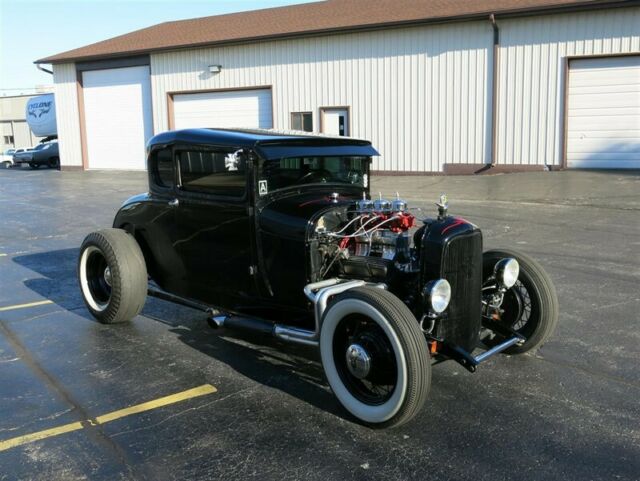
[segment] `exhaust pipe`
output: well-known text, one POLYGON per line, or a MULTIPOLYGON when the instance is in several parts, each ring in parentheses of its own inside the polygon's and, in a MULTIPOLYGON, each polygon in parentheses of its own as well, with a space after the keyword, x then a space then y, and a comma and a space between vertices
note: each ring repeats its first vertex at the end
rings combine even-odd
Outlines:
POLYGON ((319 344, 314 340, 315 334, 313 331, 278 324, 274 324, 264 320, 249 318, 238 316, 217 315, 208 318, 207 321, 211 328, 218 329, 223 327, 246 332, 260 333, 264 335, 270 335, 287 342, 291 342, 315 347, 319 344))

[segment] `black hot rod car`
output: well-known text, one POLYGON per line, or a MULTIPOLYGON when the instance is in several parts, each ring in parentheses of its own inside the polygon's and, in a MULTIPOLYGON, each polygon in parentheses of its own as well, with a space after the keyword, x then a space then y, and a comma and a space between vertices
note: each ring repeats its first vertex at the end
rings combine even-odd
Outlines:
POLYGON ((510 250, 483 252, 482 233, 475 225, 459 217, 448 215, 446 195, 440 198, 434 217, 418 220, 401 198, 370 200, 370 158, 378 154, 368 141, 265 131, 193 129, 155 135, 148 145, 149 192, 127 199, 115 217, 113 228, 90 233, 82 243, 78 265, 79 284, 88 309, 100 322, 113 323, 132 320, 143 308, 147 294, 211 311, 211 324, 263 332, 285 341, 317 346, 328 382, 342 405, 363 423, 378 426, 396 426, 411 419, 421 409, 429 392, 432 364, 451 358, 469 370, 498 352, 523 353, 541 345, 552 332, 558 320, 558 302, 553 284, 537 261, 510 250))

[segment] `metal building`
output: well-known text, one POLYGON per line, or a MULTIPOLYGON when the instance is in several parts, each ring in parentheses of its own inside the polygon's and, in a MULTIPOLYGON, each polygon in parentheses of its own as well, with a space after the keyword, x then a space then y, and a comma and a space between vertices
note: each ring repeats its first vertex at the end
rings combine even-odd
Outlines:
POLYGON ((640 1, 506 0, 329 0, 322 2, 166 23, 36 61, 53 65, 62 168, 144 169, 144 143, 154 134, 170 129, 193 127, 254 127, 307 130, 370 139, 382 154, 374 163, 375 170, 409 173, 469 173, 491 168, 496 171, 539 170, 550 168, 640 168, 640 1))
POLYGON ((29 100, 37 95, 24 95, 20 95, 4 96, 0 97, 0 151, 3 152, 8 149, 17 148, 30 148, 38 144, 41 138, 32 133, 27 123, 26 116, 26 105, 29 100))

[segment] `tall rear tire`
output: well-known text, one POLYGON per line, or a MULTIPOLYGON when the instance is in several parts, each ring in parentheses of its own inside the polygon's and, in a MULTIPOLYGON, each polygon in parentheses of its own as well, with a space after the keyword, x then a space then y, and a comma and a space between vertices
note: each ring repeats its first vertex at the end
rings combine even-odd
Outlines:
POLYGON ((141 249, 133 237, 120 229, 106 229, 89 234, 82 243, 78 264, 78 277, 83 299, 89 311, 100 323, 111 324, 129 321, 139 314, 146 300, 148 282, 146 265, 141 249))
POLYGON ((423 406, 428 395, 431 378, 431 366, 428 346, 416 319, 406 305, 394 295, 380 288, 362 287, 349 290, 335 297, 323 315, 320 337, 320 353, 325 374, 333 392, 346 410, 363 423, 373 427, 384 428, 402 425, 416 416, 423 406))
POLYGON ((536 349, 542 346, 553 333, 557 326, 559 317, 559 304, 555 287, 552 281, 541 265, 531 257, 518 251, 509 249, 486 251, 483 256, 483 277, 488 280, 492 274, 496 262, 503 258, 510 257, 516 259, 520 266, 520 272, 517 283, 505 293, 501 308, 503 310, 501 322, 524 336, 527 340, 521 345, 515 345, 506 350, 506 354, 522 354, 536 349))

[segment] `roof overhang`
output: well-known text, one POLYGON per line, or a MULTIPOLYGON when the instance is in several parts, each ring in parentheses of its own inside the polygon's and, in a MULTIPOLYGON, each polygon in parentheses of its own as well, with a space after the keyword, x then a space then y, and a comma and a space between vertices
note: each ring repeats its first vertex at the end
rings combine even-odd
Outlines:
POLYGON ((488 11, 462 15, 416 19, 401 21, 376 23, 343 27, 280 33, 258 36, 251 36, 222 40, 179 44, 168 46, 155 47, 89 55, 70 55, 66 58, 63 53, 36 60, 34 64, 58 64, 101 60, 127 57, 162 52, 211 47, 237 45, 278 40, 283 40, 341 34, 429 25, 483 20, 488 19, 492 16, 496 19, 505 19, 519 17, 565 13, 627 7, 640 6, 640 0, 584 0, 566 4, 546 5, 533 7, 488 11))

